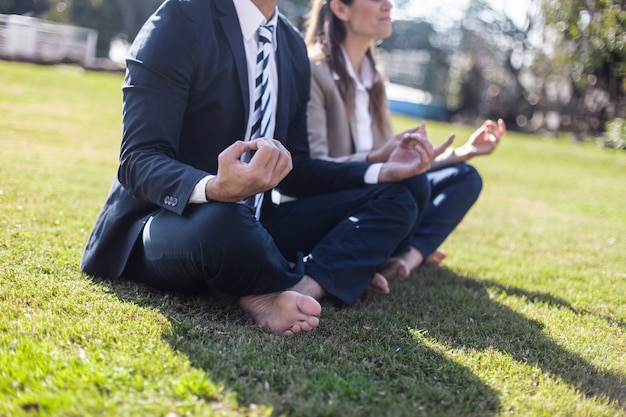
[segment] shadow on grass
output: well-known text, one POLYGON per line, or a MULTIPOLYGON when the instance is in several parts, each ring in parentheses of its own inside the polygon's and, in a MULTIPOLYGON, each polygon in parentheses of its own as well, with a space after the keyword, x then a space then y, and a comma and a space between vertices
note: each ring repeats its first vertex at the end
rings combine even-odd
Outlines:
POLYGON ((273 335, 255 327, 233 298, 209 295, 190 298, 177 295, 159 293, 135 284, 100 281, 122 300, 159 310, 172 323, 172 333, 163 336, 173 348, 186 356, 194 367, 201 369, 215 382, 236 394, 240 405, 263 404, 272 408, 275 414, 347 416, 375 415, 379 416, 424 415, 488 416, 497 414, 501 408, 498 390, 484 382, 468 368, 454 361, 416 336, 416 332, 452 349, 495 350, 506 353, 518 362, 530 364, 561 380, 586 397, 604 397, 622 409, 626 409, 624 376, 597 369, 583 358, 558 345, 543 333, 541 323, 526 317, 491 299, 488 290, 492 288, 546 303, 552 306, 570 308, 566 301, 550 296, 460 276, 448 269, 422 269, 409 282, 393 284, 391 296, 367 296, 349 308, 339 309, 323 302, 322 324, 312 333, 287 338, 273 335))
POLYGON ((596 397, 606 398, 623 412, 626 408, 626 379, 624 375, 596 368, 581 356, 559 345, 544 334, 542 323, 527 317, 493 300, 488 291, 493 291, 523 298, 529 303, 544 303, 552 308, 564 308, 578 315, 593 315, 605 320, 608 324, 625 325, 614 319, 575 309, 566 300, 546 293, 532 292, 491 281, 483 281, 460 276, 445 268, 438 269, 430 268, 419 272, 414 284, 406 296, 411 299, 418 299, 424 308, 414 309, 416 326, 428 331, 429 336, 455 349, 466 348, 482 351, 493 349, 507 354, 519 362, 534 366, 568 384, 572 389, 589 398, 596 397))
POLYGON ((262 404, 273 409, 273 415, 375 416, 428 415, 488 416, 496 414, 500 407, 497 392, 482 381, 467 368, 446 358, 444 354, 415 341, 407 329, 407 324, 381 317, 379 300, 375 298, 364 299, 352 308, 338 309, 327 303, 323 303, 322 325, 313 332, 292 337, 276 336, 258 328, 238 306, 236 299, 215 294, 193 297, 162 293, 131 282, 94 281, 106 287, 121 300, 160 311, 171 323, 172 331, 162 337, 177 351, 185 355, 195 368, 203 370, 210 379, 236 395, 240 405, 262 404), (380 329, 382 323, 390 325, 384 330, 380 329))
POLYGON ((577 315, 596 317, 605 321, 610 324, 614 324, 626 330, 626 321, 612 317, 591 312, 587 310, 583 310, 575 308, 565 300, 559 297, 544 293, 526 290, 501 284, 493 281, 483 281, 487 287, 495 288, 499 291, 507 294, 508 295, 525 298, 529 303, 544 303, 552 307, 563 308, 568 310, 577 315))

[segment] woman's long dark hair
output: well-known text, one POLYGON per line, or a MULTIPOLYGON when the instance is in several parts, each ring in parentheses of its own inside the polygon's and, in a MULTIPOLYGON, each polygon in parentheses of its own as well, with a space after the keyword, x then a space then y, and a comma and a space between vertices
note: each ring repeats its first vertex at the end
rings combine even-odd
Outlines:
MULTIPOLYGON (((350 114, 354 114, 355 104, 355 85, 348 73, 344 56, 340 47, 346 36, 346 30, 343 22, 334 15, 330 8, 330 0, 311 0, 311 10, 307 18, 305 40, 311 54, 321 54, 322 58, 339 77, 338 84, 339 91, 350 114)), ((370 99, 370 111, 374 124, 381 134, 385 134, 390 131, 387 113, 387 101, 383 79, 376 65, 374 44, 366 51, 366 57, 370 62, 377 75, 377 79, 368 91, 370 99)), ((352 4, 353 0, 338 0, 347 5, 352 4)))

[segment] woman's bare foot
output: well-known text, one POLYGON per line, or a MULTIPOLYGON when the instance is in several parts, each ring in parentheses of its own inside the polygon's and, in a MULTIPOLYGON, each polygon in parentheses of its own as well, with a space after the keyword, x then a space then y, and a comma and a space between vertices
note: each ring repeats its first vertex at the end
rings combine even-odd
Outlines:
POLYGON ((386 278, 402 281, 406 280, 414 269, 421 265, 423 260, 423 256, 417 248, 410 246, 409 250, 396 257, 390 258, 385 262, 379 270, 386 278))
POLYGON ((310 331, 319 325, 319 316, 321 312, 321 306, 314 298, 294 291, 284 291, 284 292, 260 295, 245 296, 240 298, 240 305, 251 314, 256 323, 262 327, 267 328, 272 332, 284 335, 291 335, 296 334, 302 331, 310 331))
POLYGON ((404 281, 410 274, 410 270, 407 265, 405 260, 400 257, 394 257, 389 259, 379 268, 379 272, 385 277, 395 280, 404 281))
POLYGON ((430 255, 428 257, 425 262, 425 264, 435 266, 441 266, 441 265, 446 257, 446 253, 438 249, 430 255))
POLYGON ((390 291, 387 279, 380 273, 376 273, 370 285, 366 288, 366 292, 378 294, 389 294, 390 291))

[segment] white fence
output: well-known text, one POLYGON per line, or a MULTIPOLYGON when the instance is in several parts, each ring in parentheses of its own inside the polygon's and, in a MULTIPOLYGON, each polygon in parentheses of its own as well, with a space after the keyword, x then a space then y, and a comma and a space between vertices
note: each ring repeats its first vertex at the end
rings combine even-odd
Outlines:
POLYGON ((25 60, 37 62, 52 63, 68 61, 86 65, 95 59, 97 36, 97 30, 59 24, 31 17, 16 15, 0 15, 0 57, 6 59, 25 60))

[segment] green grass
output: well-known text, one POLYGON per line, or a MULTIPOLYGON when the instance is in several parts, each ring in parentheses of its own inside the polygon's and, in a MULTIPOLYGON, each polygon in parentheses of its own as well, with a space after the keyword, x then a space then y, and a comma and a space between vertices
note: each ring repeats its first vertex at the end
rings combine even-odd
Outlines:
MULTIPOLYGON (((218 297, 192 298, 155 292, 132 283, 95 280, 80 273, 78 263, 89 232, 115 174, 121 128, 121 75, 83 72, 73 67, 42 67, 0 61, 0 416, 348 416, 621 416, 626 414, 626 194, 623 183, 626 172, 626 154, 587 144, 509 133, 495 155, 474 160, 486 183, 479 201, 442 248, 449 254, 443 269, 419 269, 407 283, 393 283, 391 296, 367 296, 350 308, 338 309, 324 302, 321 324, 314 332, 285 339, 257 329, 232 300, 218 297)), ((473 129, 428 122, 429 135, 436 143, 455 130, 460 142, 473 129)), ((397 117, 393 120, 399 130, 418 121, 397 117)))

